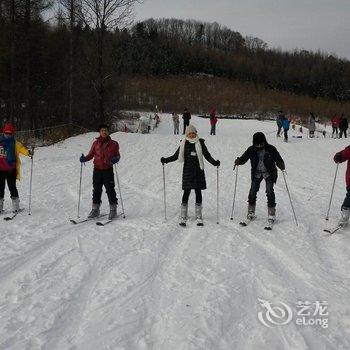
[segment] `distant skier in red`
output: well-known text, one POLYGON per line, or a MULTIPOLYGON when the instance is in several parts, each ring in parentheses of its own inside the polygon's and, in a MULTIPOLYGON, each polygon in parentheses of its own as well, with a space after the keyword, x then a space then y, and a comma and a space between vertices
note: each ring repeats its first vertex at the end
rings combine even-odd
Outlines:
POLYGON ((212 108, 210 112, 210 120, 211 128, 210 135, 216 135, 216 126, 218 119, 216 115, 216 107, 212 107, 212 108))

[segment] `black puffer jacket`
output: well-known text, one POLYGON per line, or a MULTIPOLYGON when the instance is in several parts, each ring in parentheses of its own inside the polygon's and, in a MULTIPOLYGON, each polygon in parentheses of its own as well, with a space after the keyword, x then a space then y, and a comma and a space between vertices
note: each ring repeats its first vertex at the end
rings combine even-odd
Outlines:
MULTIPOLYGON (((264 164, 268 173, 271 177, 274 182, 278 181, 277 180, 277 171, 276 164, 282 171, 286 168, 283 160, 276 148, 266 142, 265 147, 264 164)), ((238 165, 242 165, 246 163, 250 158, 251 164, 251 176, 254 178, 257 172, 257 167, 259 162, 258 151, 255 146, 250 146, 244 153, 241 157, 238 158, 238 165)))
MULTIPOLYGON (((182 179, 182 190, 191 189, 199 189, 203 190, 206 189, 206 183, 204 170, 201 170, 198 158, 196 153, 195 144, 193 144, 186 140, 184 152, 184 163, 182 179)), ((202 147, 202 152, 205 159, 213 165, 216 166, 216 161, 212 157, 209 152, 205 144, 204 139, 199 139, 202 147)), ((179 147, 173 156, 167 157, 169 158, 164 158, 164 162, 167 163, 175 161, 178 159, 180 147, 179 147)))

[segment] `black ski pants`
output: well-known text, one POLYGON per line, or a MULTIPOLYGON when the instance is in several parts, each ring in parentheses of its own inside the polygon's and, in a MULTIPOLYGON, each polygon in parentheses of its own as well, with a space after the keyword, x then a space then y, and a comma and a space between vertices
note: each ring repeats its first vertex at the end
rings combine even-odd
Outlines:
POLYGON ((109 202, 112 205, 118 203, 116 194, 115 189, 115 185, 113 168, 108 169, 104 170, 94 168, 93 175, 93 204, 100 204, 101 202, 102 190, 103 186, 105 187, 109 202))
POLYGON ((189 124, 191 122, 187 121, 184 120, 183 123, 183 133, 185 136, 186 128, 189 124))
POLYGON ((346 129, 344 130, 345 129, 340 129, 339 138, 342 138, 343 133, 344 135, 344 137, 347 138, 347 130, 346 129))
POLYGON ((216 135, 216 124, 212 124, 214 125, 211 125, 211 128, 210 135, 216 135))
POLYGON ((350 186, 345 189, 347 189, 347 193, 345 198, 344 200, 341 208, 350 208, 350 186))
MULTIPOLYGON (((260 185, 263 179, 262 175, 260 178, 253 177, 251 182, 251 186, 248 198, 248 201, 249 205, 254 205, 255 207, 256 202, 257 194, 260 188, 260 185)), ((274 183, 270 176, 265 179, 266 185, 266 193, 267 197, 268 207, 274 207, 276 206, 275 199, 274 187, 274 183)))
MULTIPOLYGON (((187 204, 188 202, 191 190, 192 189, 185 189, 183 193, 182 202, 183 204, 187 204)), ((196 204, 201 204, 202 202, 202 194, 201 189, 195 189, 196 199, 196 204)))
POLYGON ((8 188, 10 192, 11 198, 17 198, 19 197, 17 188, 16 187, 16 169, 12 169, 14 170, 6 171, 0 171, 0 199, 4 199, 5 186, 5 182, 7 182, 8 188))

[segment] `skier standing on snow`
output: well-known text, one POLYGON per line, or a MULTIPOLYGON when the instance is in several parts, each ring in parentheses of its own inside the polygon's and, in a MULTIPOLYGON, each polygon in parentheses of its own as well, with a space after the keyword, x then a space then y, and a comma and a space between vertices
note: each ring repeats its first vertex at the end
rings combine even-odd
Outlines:
POLYGON ((33 156, 33 152, 24 147, 20 142, 15 139, 15 127, 10 123, 6 123, 3 128, 3 134, 0 138, 0 212, 3 212, 4 201, 5 182, 6 180, 12 201, 12 208, 14 213, 19 212, 19 195, 16 186, 16 180, 20 180, 20 174, 21 164, 19 154, 31 157, 33 156))
POLYGON ((335 163, 341 163, 347 161, 346 180, 346 187, 347 193, 345 198, 341 207, 341 217, 338 223, 339 226, 344 226, 348 224, 348 222, 350 214, 350 164, 349 159, 350 161, 350 146, 347 147, 341 151, 335 154, 334 159, 335 163))
POLYGON ((182 184, 183 194, 181 208, 181 221, 179 225, 186 226, 186 223, 188 215, 188 201, 191 190, 193 189, 196 195, 195 210, 198 227, 203 225, 202 216, 202 190, 206 190, 206 182, 205 178, 203 157, 214 166, 219 167, 221 162, 218 160, 214 160, 206 147, 204 139, 199 138, 196 129, 193 125, 189 125, 186 129, 186 137, 181 142, 180 146, 176 151, 174 155, 166 158, 162 157, 160 162, 164 164, 178 160, 180 163, 184 163, 182 179, 182 184))
POLYGON ((336 113, 331 120, 332 128, 332 138, 334 138, 334 133, 335 135, 335 137, 338 138, 338 131, 340 119, 336 113))
POLYGON ((288 142, 288 132, 290 127, 290 123, 287 117, 285 115, 282 122, 282 126, 284 131, 284 141, 287 142, 288 142))
POLYGON ((250 221, 255 218, 256 199, 262 180, 265 179, 266 185, 266 190, 268 209, 268 223, 273 224, 275 220, 276 210, 276 206, 274 189, 274 185, 277 180, 277 170, 276 165, 283 171, 285 167, 284 161, 275 147, 267 143, 265 135, 261 132, 258 132, 253 135, 253 145, 246 150, 241 157, 238 157, 235 161, 235 166, 244 165, 250 158, 251 166, 251 186, 248 198, 248 210, 247 217, 250 221))
POLYGON ((109 127, 103 123, 99 128, 100 135, 94 142, 87 156, 82 155, 79 162, 84 163, 94 158, 93 183, 93 194, 92 209, 87 218, 94 218, 100 216, 100 211, 102 188, 104 186, 106 190, 110 206, 110 210, 108 219, 111 220, 116 217, 118 200, 116 195, 115 188, 113 165, 119 162, 120 158, 118 142, 112 140, 109 134, 109 127))
POLYGON ((172 117, 174 128, 174 134, 179 134, 179 115, 174 112, 172 113, 172 117))
POLYGON ((339 128, 340 132, 339 134, 339 138, 342 138, 343 133, 345 138, 347 138, 348 121, 344 114, 342 113, 339 124, 339 128))
POLYGON ((216 107, 212 107, 212 108, 210 112, 210 120, 211 128, 210 135, 216 135, 216 126, 218 119, 216 115, 216 107))
POLYGON ((308 121, 309 131, 309 136, 310 138, 314 138, 314 133, 316 129, 316 119, 313 113, 311 111, 309 117, 308 121))
POLYGON ((186 128, 190 123, 191 115, 187 108, 185 108, 184 111, 182 119, 183 119, 183 133, 185 136, 186 128))
POLYGON ((276 120, 277 126, 278 128, 277 133, 277 137, 280 137, 280 135, 282 127, 284 116, 283 111, 279 111, 279 113, 276 120))

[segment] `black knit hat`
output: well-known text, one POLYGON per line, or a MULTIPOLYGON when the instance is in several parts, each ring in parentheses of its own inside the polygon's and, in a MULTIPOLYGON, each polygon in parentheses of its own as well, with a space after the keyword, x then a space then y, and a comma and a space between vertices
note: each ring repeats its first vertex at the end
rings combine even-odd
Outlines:
POLYGON ((253 145, 257 145, 265 143, 265 144, 267 143, 265 135, 261 132, 258 132, 253 135, 253 145))
POLYGON ((98 132, 99 131, 104 128, 108 130, 109 132, 109 126, 106 124, 100 124, 98 128, 98 132))

